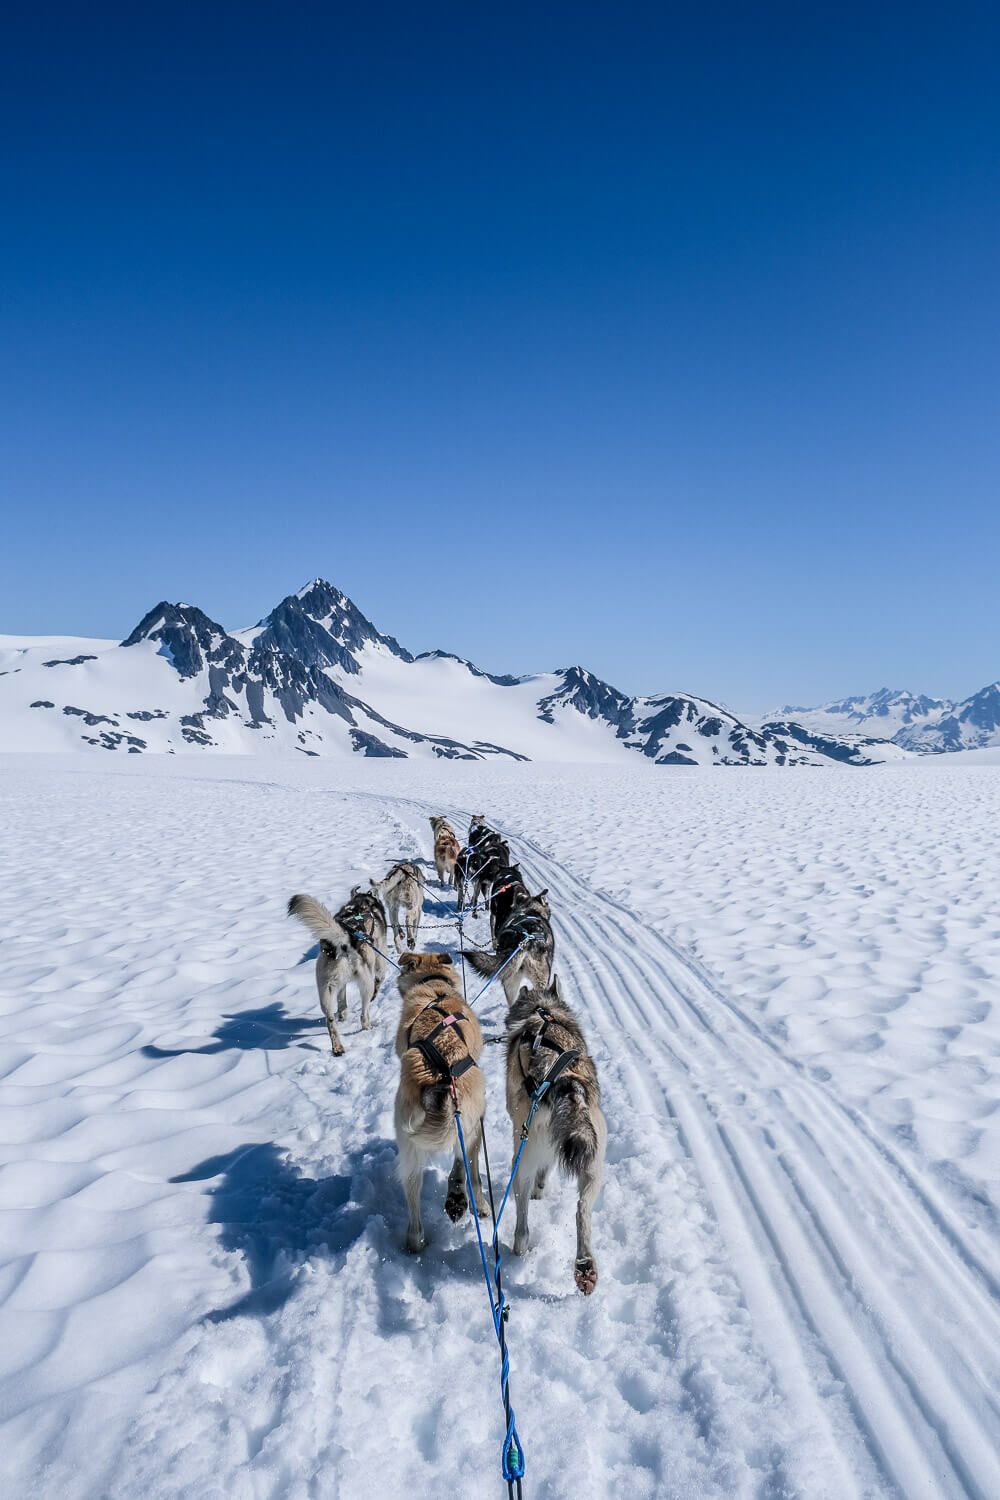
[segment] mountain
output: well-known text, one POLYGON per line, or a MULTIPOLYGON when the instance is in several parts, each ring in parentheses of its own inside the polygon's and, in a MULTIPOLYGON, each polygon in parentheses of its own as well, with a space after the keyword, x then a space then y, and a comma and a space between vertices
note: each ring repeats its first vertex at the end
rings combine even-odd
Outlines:
POLYGON ((858 695, 810 708, 787 706, 768 718, 763 727, 774 727, 776 721, 789 719, 817 734, 864 731, 890 741, 903 750, 919 754, 938 753, 1000 745, 1000 683, 992 683, 963 701, 937 699, 903 690, 880 689, 870 695, 858 695))
POLYGON ((906 690, 882 688, 868 695, 856 695, 813 707, 786 705, 768 715, 768 721, 790 719, 814 730, 834 732, 862 732, 889 740, 902 729, 934 722, 953 707, 950 702, 914 694, 906 690))
POLYGON ((160 601, 121 642, 48 637, 37 640, 0 636, 0 749, 46 750, 87 747, 130 753, 272 753, 565 761, 645 760, 664 766, 870 764, 905 753, 875 737, 781 719, 754 728, 710 700, 675 692, 632 698, 578 665, 524 677, 488 673, 462 657, 441 650, 414 655, 375 626, 345 594, 317 578, 250 627, 231 632, 193 605, 160 601))

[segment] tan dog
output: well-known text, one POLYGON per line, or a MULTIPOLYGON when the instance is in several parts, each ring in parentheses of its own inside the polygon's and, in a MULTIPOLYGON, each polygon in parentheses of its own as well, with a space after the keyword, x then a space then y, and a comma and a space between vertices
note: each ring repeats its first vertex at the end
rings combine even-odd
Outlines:
POLYGON ((469 1159, 476 1210, 482 1217, 488 1213, 480 1179, 479 1162, 485 1106, 485 1082, 477 1063, 484 1046, 478 1019, 461 997, 455 967, 447 953, 401 953, 398 986, 403 1002, 396 1040, 396 1052, 401 1064, 394 1116, 399 1159, 398 1170, 409 1210, 406 1249, 416 1254, 426 1246, 420 1203, 423 1176, 430 1157, 448 1151, 454 1158, 448 1181, 445 1209, 452 1221, 457 1222, 469 1207, 465 1173, 455 1122, 455 1101, 457 1097, 469 1159))
POLYGON ((453 886, 455 882, 455 866, 461 851, 461 846, 454 829, 444 817, 434 815, 429 819, 434 835, 434 859, 439 882, 444 885, 453 886))

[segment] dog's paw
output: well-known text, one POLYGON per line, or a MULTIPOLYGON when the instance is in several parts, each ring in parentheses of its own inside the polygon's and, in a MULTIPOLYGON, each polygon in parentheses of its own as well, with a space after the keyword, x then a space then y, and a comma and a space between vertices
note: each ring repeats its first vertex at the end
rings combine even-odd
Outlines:
POLYGON ((575 1270, 575 1281, 578 1288, 585 1297, 591 1295, 596 1288, 598 1277, 596 1265, 592 1259, 582 1258, 576 1261, 575 1270))
POLYGON ((422 1235, 414 1235, 408 1234, 405 1244, 406 1252, 413 1255, 420 1254, 426 1248, 427 1242, 426 1237, 422 1235))
POLYGON ((488 1203, 483 1199, 477 1203, 477 1213, 479 1218, 485 1219, 490 1217, 490 1208, 488 1203))
POLYGON ((468 1200, 465 1193, 449 1192, 445 1202, 445 1211, 452 1222, 457 1223, 466 1213, 468 1206, 468 1200))
POLYGON ((515 1234, 514 1240, 512 1246, 512 1254, 519 1256, 524 1255, 527 1251, 529 1243, 528 1235, 526 1234, 522 1237, 515 1234))
POLYGON ((332 1043, 331 1047, 332 1055, 336 1057, 345 1055, 345 1046, 340 1042, 332 1043))

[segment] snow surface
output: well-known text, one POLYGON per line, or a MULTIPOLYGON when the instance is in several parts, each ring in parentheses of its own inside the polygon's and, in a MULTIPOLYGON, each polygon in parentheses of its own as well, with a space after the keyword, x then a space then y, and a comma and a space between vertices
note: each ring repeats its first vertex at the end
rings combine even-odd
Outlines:
MULTIPOLYGON (((810 775, 603 767, 15 756, 1 760, 0 932, 0 1449, 5 1495, 236 1500, 501 1495, 496 1350, 470 1222, 447 1222, 439 1173, 426 1186, 427 1253, 406 1257, 391 1122, 397 994, 388 980, 365 1035, 352 999, 345 1059, 331 1059, 316 1003, 310 951, 283 904, 299 888, 337 902, 353 881, 430 850, 428 814, 486 808, 555 905, 559 972, 599 1062, 610 1129, 608 1181, 595 1213, 598 1292, 586 1301, 572 1289, 573 1196, 565 1185, 531 1208, 535 1245, 521 1262, 508 1255, 512 1389, 528 1460, 525 1497, 734 1497, 749 1500, 994 1497, 1000 1494, 1000 1261, 995 1226, 1000 1193, 1000 923, 997 913, 1000 766, 968 757, 810 775)), ((504 1162, 507 1133, 498 1048, 485 1055, 493 1165, 504 1162)), ((429 886, 426 940, 450 945, 449 902, 429 886)), ((491 990, 482 1004, 489 1029, 501 1024, 501 996, 491 990)))

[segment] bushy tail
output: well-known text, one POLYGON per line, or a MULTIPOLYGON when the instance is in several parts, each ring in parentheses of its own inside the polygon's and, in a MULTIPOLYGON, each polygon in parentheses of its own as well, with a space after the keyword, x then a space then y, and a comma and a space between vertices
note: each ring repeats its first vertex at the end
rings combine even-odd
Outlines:
POLYGON ((316 899, 304 894, 296 894, 288 902, 288 915, 298 918, 317 939, 339 936, 340 930, 332 914, 316 899))
POLYGON ((497 972, 502 962, 496 954, 475 950, 463 951, 463 955, 477 973, 485 977, 491 976, 497 972))
POLYGON ((577 1176, 593 1164, 598 1152, 598 1142, 592 1116, 588 1106, 584 1085, 576 1079, 566 1079, 554 1083, 549 1093, 550 1111, 550 1134, 557 1147, 560 1165, 570 1174, 577 1176))
POLYGON ((415 1135, 423 1130, 432 1135, 449 1133, 452 1125, 453 1113, 448 1086, 444 1084, 429 1084, 422 1088, 420 1094, 420 1103, 413 1106, 408 1117, 402 1121, 402 1127, 406 1134, 415 1135))

